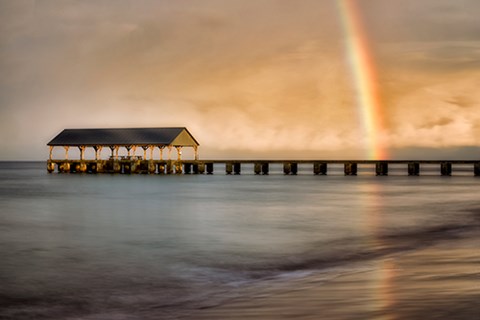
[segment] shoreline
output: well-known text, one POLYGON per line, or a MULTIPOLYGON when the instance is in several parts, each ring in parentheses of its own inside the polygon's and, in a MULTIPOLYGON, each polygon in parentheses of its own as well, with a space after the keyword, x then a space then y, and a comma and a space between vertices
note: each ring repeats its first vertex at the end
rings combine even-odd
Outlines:
POLYGON ((395 319, 474 319, 480 312, 478 302, 480 298, 480 254, 478 247, 480 233, 476 229, 471 237, 436 244, 416 250, 381 258, 359 265, 363 270, 341 274, 330 279, 322 278, 322 272, 317 272, 302 278, 295 278, 284 281, 269 281, 241 289, 237 296, 218 305, 195 310, 180 319, 193 319, 197 320, 218 319, 318 319, 319 317, 327 319, 376 319, 380 320, 395 319))

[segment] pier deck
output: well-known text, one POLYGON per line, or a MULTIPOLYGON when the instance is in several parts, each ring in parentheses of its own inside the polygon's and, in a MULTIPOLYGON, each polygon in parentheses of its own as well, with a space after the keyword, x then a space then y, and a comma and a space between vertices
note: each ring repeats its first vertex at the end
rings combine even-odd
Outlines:
POLYGON ((438 174, 444 176, 450 176, 455 169, 462 167, 463 171, 468 170, 475 176, 480 176, 480 160, 143 160, 137 157, 130 159, 88 160, 48 160, 47 165, 48 172, 75 173, 113 173, 134 174, 138 173, 155 174, 212 174, 216 173, 231 174, 241 174, 243 170, 252 170, 255 174, 269 175, 271 165, 281 165, 280 167, 286 175, 298 175, 300 165, 304 168, 309 166, 311 174, 320 175, 328 175, 330 165, 343 166, 343 174, 354 176, 359 173, 359 164, 366 168, 378 176, 388 176, 391 165, 405 165, 404 171, 407 176, 419 176, 424 169, 427 165, 431 171, 432 166, 438 174))

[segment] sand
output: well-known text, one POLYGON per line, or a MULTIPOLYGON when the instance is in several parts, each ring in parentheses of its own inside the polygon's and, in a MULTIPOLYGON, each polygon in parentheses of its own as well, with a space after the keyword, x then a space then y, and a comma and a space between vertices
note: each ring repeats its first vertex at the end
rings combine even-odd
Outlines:
POLYGON ((320 271, 295 279, 276 279, 242 289, 236 297, 220 304, 194 311, 185 318, 198 320, 227 319, 380 319, 384 320, 403 319, 480 319, 480 235, 477 229, 470 233, 469 237, 435 244, 415 251, 405 252, 381 258, 367 263, 359 264, 356 272, 347 272, 330 279, 320 271))

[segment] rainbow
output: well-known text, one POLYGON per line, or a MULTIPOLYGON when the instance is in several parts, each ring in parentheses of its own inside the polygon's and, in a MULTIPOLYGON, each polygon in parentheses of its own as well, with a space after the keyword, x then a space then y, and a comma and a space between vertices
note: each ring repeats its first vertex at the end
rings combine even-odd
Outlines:
POLYGON ((363 27, 360 13, 355 0, 337 0, 340 14, 345 34, 349 61, 353 74, 357 102, 362 121, 363 130, 365 135, 369 159, 388 159, 388 154, 384 142, 382 138, 385 133, 383 118, 383 110, 377 83, 375 65, 369 50, 367 35, 363 27))

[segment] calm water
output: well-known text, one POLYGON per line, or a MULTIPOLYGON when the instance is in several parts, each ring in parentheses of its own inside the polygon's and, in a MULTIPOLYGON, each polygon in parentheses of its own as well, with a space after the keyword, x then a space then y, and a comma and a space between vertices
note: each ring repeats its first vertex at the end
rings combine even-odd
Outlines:
MULTIPOLYGON (((268 288, 279 284, 294 287, 309 277, 321 275, 322 279, 334 279, 340 275, 369 270, 373 261, 401 254, 412 254, 440 244, 455 245, 456 241, 465 240, 478 243, 480 196, 480 179, 472 176, 450 177, 427 176, 421 177, 394 176, 386 177, 363 176, 349 177, 334 175, 322 177, 310 175, 286 176, 281 175, 257 176, 251 175, 227 176, 223 174, 188 176, 46 174, 45 163, 0 163, 0 319, 165 319, 182 317, 193 318, 201 310, 218 306, 241 297, 252 288, 268 288)), ((471 280, 478 281, 478 271, 471 280)))

